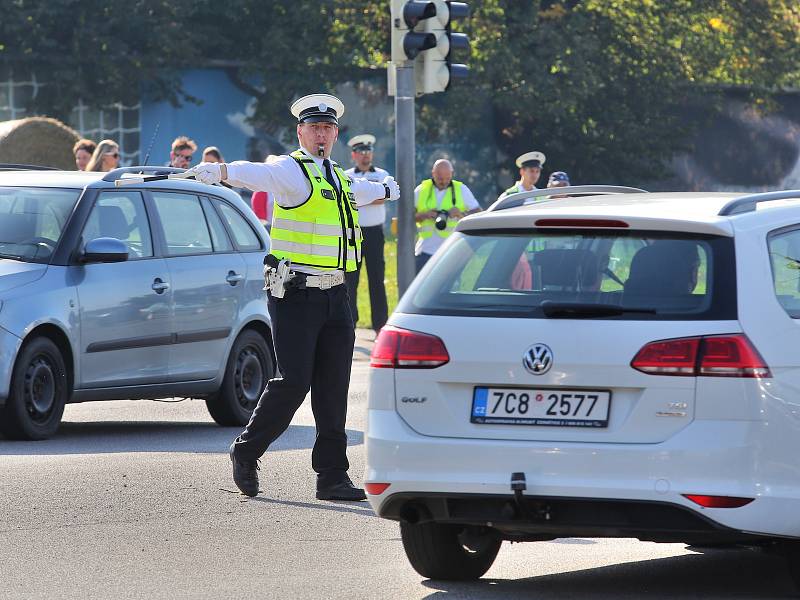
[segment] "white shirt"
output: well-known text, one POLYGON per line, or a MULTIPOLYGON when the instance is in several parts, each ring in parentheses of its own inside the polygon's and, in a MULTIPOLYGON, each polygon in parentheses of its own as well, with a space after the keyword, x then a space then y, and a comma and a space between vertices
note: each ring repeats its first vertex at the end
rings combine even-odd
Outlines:
MULTIPOLYGON (((311 185, 295 159, 287 155, 276 156, 271 155, 264 164, 245 161, 235 161, 227 164, 228 176, 226 182, 235 187, 244 187, 254 191, 267 191, 272 195, 275 203, 284 208, 292 208, 300 205, 306 201, 311 193, 311 185)), ((351 187, 357 206, 363 206, 385 196, 385 188, 381 183, 377 183, 362 178, 354 180, 351 187)), ((323 159, 312 155, 301 149, 307 157, 312 158, 324 176, 323 159)), ((332 166, 337 164, 331 161, 332 166)))
MULTIPOLYGON (((383 226, 386 219, 386 210, 384 204, 370 204, 359 207, 359 223, 362 227, 383 226)), ((356 172, 356 168, 351 168, 344 172, 353 180, 357 178, 363 178, 375 182, 381 182, 390 174, 383 169, 372 166, 371 170, 365 172, 361 171, 356 172)))
MULTIPOLYGON (((419 255, 423 253, 433 255, 443 243, 445 238, 434 234, 430 238, 418 239, 415 248, 415 255, 419 255)), ((466 185, 462 185, 461 190, 462 198, 467 211, 481 208, 471 191, 466 185)), ((437 209, 441 209, 443 200, 450 186, 442 190, 439 189, 434 185, 433 189, 437 203, 437 209)), ((421 185, 415 187, 415 207, 419 208, 419 196, 421 185)), ((444 207, 449 210, 451 206, 444 207)))
MULTIPOLYGON (((265 163, 257 163, 246 161, 235 161, 227 164, 228 177, 225 182, 235 187, 244 187, 254 191, 268 191, 276 204, 284 208, 292 208, 303 204, 309 197, 312 191, 310 183, 295 159, 288 155, 274 156, 269 156, 265 163)), ((357 206, 362 206, 386 195, 383 184, 369 181, 365 179, 355 179, 351 187, 357 206)), ((323 163, 325 159, 313 156, 301 147, 302 152, 308 157, 313 159, 324 178, 325 174, 323 163)), ((299 265, 292 269, 309 274, 320 274, 327 271, 299 265)), ((331 160, 332 166, 337 164, 331 160)))

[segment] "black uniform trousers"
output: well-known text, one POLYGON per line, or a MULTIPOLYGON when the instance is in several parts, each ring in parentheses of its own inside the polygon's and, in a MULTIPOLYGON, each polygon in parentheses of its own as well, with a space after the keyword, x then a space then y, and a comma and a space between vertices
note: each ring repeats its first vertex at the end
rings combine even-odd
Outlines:
MULTIPOLYGON (((371 325, 373 330, 377 332, 385 325, 388 319, 388 306, 384 280, 385 274, 384 246, 385 242, 382 225, 361 227, 363 234, 362 250, 363 260, 366 264, 371 312, 371 325)), ((360 265, 358 270, 346 273, 346 282, 349 294, 351 311, 354 323, 357 323, 359 317, 357 305, 357 292, 360 276, 360 265)))
POLYGON ((318 475, 317 486, 323 487, 340 482, 349 466, 346 454, 347 438, 345 430, 347 399, 355 334, 349 307, 346 286, 342 284, 326 291, 315 288, 288 290, 281 300, 268 295, 268 306, 272 321, 272 333, 280 377, 270 380, 256 407, 246 428, 235 442, 234 454, 242 460, 256 460, 288 428, 293 416, 311 389, 311 405, 316 425, 316 438, 312 453, 312 466, 318 475))

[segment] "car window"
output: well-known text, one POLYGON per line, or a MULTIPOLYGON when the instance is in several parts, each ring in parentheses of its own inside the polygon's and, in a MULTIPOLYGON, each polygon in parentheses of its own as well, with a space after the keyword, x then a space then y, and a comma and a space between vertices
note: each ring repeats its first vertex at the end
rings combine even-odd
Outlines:
POLYGON ((213 247, 215 252, 229 252, 233 250, 232 244, 228 237, 226 230, 219 216, 207 198, 203 198, 202 203, 206 218, 209 225, 213 247))
POLYGON ((79 196, 79 191, 70 189, 13 187, 0 187, 0 257, 35 262, 47 262, 60 238, 67 220, 79 196))
POLYGON ((771 263, 774 288, 778 301, 790 317, 794 319, 800 318, 800 228, 772 235, 768 239, 769 252, 771 263))
POLYGON ((153 257, 152 239, 149 224, 142 197, 139 192, 101 192, 98 197, 86 223, 82 235, 84 243, 102 237, 109 237, 119 239, 127 244, 130 258, 153 257))
POLYGON ((152 196, 161 221, 165 236, 168 255, 181 255, 209 253, 213 251, 211 237, 199 197, 189 194, 162 192, 153 192, 152 196))
POLYGON ((722 237, 625 231, 618 233, 588 230, 577 233, 561 233, 538 230, 523 232, 499 232, 461 233, 443 249, 425 278, 415 283, 411 294, 406 294, 397 310, 401 312, 487 316, 522 316, 530 318, 552 317, 558 307, 573 309, 575 305, 585 305, 579 318, 660 319, 712 319, 732 318, 735 313, 735 268, 732 239, 722 237))
POLYGON ((220 209, 222 215, 229 227, 238 248, 243 251, 263 249, 259 238, 241 214, 225 202, 215 202, 220 209))

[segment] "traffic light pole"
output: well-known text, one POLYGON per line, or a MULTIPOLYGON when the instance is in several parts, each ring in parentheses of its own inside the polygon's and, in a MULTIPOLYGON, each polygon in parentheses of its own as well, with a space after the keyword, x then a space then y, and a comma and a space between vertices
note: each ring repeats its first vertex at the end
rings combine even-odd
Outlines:
POLYGON ((398 205, 397 272, 399 294, 401 297, 414 279, 416 272, 414 254, 414 246, 416 233, 414 195, 415 183, 415 103, 416 87, 413 61, 408 61, 404 66, 396 66, 395 118, 395 141, 396 163, 395 168, 397 180, 401 191, 401 196, 398 205))

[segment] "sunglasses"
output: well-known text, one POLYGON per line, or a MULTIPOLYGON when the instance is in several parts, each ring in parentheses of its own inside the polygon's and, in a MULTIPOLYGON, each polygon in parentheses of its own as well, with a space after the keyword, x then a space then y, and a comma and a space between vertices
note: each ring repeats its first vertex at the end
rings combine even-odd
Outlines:
POLYGON ((188 155, 178 154, 177 153, 176 158, 180 158, 184 159, 188 161, 191 161, 193 157, 193 155, 188 155))
POLYGON ((106 156, 110 156, 114 158, 119 158, 119 156, 120 156, 118 152, 113 152, 115 153, 105 153, 106 156))

